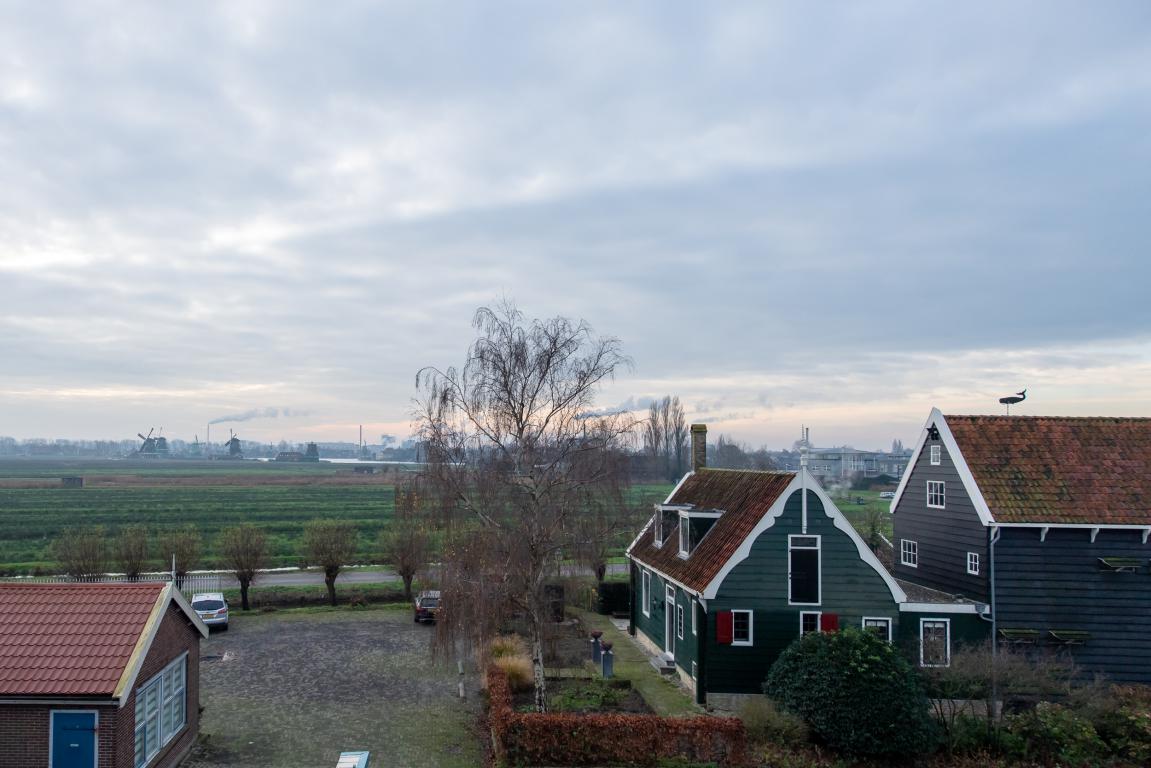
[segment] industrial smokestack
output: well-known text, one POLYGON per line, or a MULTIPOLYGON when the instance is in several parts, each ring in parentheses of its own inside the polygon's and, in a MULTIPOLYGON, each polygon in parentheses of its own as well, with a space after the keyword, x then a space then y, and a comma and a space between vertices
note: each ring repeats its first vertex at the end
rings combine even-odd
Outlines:
POLYGON ((706 446, 707 428, 705 424, 692 424, 690 429, 691 433, 691 449, 692 467, 693 471, 698 471, 706 467, 706 446))

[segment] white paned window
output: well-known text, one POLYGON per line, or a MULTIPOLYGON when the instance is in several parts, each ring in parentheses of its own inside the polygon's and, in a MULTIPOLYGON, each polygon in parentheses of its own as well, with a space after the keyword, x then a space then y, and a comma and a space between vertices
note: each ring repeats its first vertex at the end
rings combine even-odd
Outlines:
POLYGON ((654 530, 653 534, 654 538, 654 545, 657 547, 661 547, 663 542, 663 511, 657 508, 654 521, 654 530))
POLYGON ((136 689, 134 737, 135 741, 134 764, 137 768, 144 766, 186 726, 186 654, 136 689))
POLYGON ((685 613, 684 606, 678 604, 676 608, 677 612, 677 636, 680 640, 684 639, 685 619, 685 613))
POLYGON ((820 628, 821 612, 800 612, 800 635, 802 636, 813 633, 820 633, 820 628))
POLYGON ((927 481, 927 506, 933 508, 945 508, 945 481, 927 481))
POLYGON ((973 575, 980 575, 980 557, 978 553, 968 552, 967 555, 967 573, 973 575))
POLYGON ((688 518, 682 514, 679 519, 679 556, 686 559, 690 554, 690 526, 688 518))
POLYGON ((862 621, 863 631, 875 634, 878 637, 888 642, 891 642, 891 619, 880 617, 876 618, 870 617, 864 617, 862 621))
POLYGON ((921 653, 920 664, 924 667, 949 667, 950 658, 949 619, 922 619, 920 623, 920 635, 921 653))
POLYGON ((941 445, 930 445, 930 465, 937 466, 941 465, 941 445))
POLYGON ((732 645, 753 645, 753 612, 749 610, 732 610, 733 630, 732 645))
POLYGON ((902 565, 913 567, 918 567, 918 546, 916 541, 904 539, 901 539, 900 546, 900 561, 902 565))
POLYGON ((692 635, 694 636, 698 634, 697 630, 698 616, 699 608, 693 600, 691 609, 692 611, 692 619, 691 623, 692 631, 692 635))
POLYGON ((650 616, 650 588, 651 574, 643 570, 641 579, 642 581, 642 600, 641 605, 642 611, 645 616, 650 616))
POLYGON ((691 676, 693 680, 697 679, 697 662, 693 661, 691 663, 691 676))

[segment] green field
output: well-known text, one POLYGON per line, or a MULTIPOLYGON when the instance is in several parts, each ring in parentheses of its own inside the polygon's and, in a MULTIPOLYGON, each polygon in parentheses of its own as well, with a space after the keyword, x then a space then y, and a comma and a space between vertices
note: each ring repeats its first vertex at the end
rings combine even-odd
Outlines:
POLYGON ((360 531, 359 561, 378 562, 374 549, 382 524, 393 514, 393 487, 377 485, 225 486, 88 488, 78 489, 0 489, 0 568, 22 570, 50 565, 49 540, 64 528, 103 526, 111 533, 123 526, 140 524, 156 530, 194 523, 203 534, 205 563, 210 565, 216 557, 215 541, 221 529, 242 522, 253 522, 267 531, 271 566, 297 565, 300 561, 300 546, 304 523, 317 517, 355 521, 360 531))
MULTIPOLYGON (((304 524, 316 517, 354 521, 360 532, 357 563, 381 562, 377 547, 379 532, 394 512, 394 487, 377 476, 352 477, 349 467, 336 465, 280 465, 250 462, 144 463, 111 462, 11 461, 0 463, 0 479, 9 484, 24 481, 56 484, 65 475, 83 475, 84 488, 40 487, 0 487, 0 574, 52 570, 51 541, 65 528, 101 526, 113 537, 118 528, 140 524, 154 531, 195 524, 203 536, 203 567, 217 565, 216 541, 222 528, 244 522, 256 523, 267 532, 271 567, 300 565, 304 524)), ((665 496, 669 485, 640 485, 629 488, 629 501, 645 506, 665 496)))

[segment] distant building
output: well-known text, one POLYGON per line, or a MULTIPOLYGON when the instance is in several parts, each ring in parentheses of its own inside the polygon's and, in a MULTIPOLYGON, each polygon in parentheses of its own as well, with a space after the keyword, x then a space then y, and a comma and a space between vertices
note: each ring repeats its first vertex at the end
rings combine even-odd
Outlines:
POLYGON ((276 455, 274 460, 278 462, 303 462, 306 460, 304 454, 298 451, 281 451, 276 455))
MULTIPOLYGON (((911 457, 911 451, 892 452, 868 451, 843 446, 830 448, 812 448, 808 455, 808 470, 825 484, 848 482, 856 477, 873 478, 885 474, 897 479, 901 477, 911 457)), ((800 467, 800 455, 798 451, 778 451, 769 454, 778 469, 786 471, 798 471, 800 467)))

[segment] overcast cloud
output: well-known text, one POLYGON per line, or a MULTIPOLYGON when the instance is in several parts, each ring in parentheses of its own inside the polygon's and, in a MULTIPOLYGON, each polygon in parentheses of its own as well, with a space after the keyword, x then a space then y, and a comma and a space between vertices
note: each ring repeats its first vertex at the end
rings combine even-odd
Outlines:
POLYGON ((932 404, 954 412, 999 412, 996 398, 1028 386, 1027 414, 1151 414, 1151 269, 1147 257, 1151 209, 1151 6, 1144 2, 888 3, 336 3, 231 1, 219 3, 0 2, 0 433, 21 437, 128 437, 153 425, 187 439, 223 414, 246 416, 240 435, 253 439, 356 439, 356 424, 372 433, 406 434, 416 369, 461 362, 474 308, 508 296, 530 316, 569 314, 621 339, 636 365, 601 395, 602 408, 678 393, 693 417, 754 444, 787 445, 806 422, 817 444, 910 442, 932 404))

